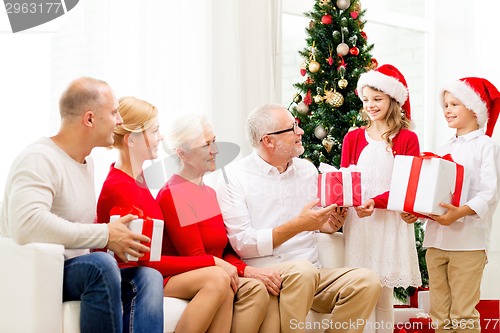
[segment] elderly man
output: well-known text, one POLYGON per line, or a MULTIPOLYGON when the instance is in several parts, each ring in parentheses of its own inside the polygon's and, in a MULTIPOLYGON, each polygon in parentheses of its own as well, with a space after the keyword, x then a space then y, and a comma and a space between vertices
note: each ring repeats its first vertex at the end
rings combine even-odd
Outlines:
POLYGON ((304 133, 292 115, 281 105, 265 105, 252 111, 247 120, 247 133, 254 150, 252 154, 226 167, 227 181, 221 178, 217 193, 231 244, 244 261, 252 266, 265 267, 276 272, 275 277, 267 279, 268 289, 280 289, 279 302, 282 332, 297 332, 305 326, 305 318, 310 308, 321 313, 331 313, 331 321, 321 326, 329 332, 362 332, 366 321, 376 304, 381 288, 378 277, 371 271, 361 268, 350 268, 330 269, 320 267, 316 245, 315 231, 336 232, 344 223, 346 210, 335 206, 317 208, 317 169, 309 161, 297 158, 305 151, 300 140, 304 133))
POLYGON ((113 144, 113 131, 122 120, 118 112, 118 103, 110 87, 104 81, 83 77, 72 82, 60 98, 61 127, 54 137, 40 139, 26 148, 14 161, 7 179, 0 223, 1 235, 10 237, 20 244, 31 242, 42 242, 62 244, 66 247, 63 284, 63 300, 81 300, 81 315, 80 324, 82 333, 163 332, 163 280, 161 274, 152 268, 138 267, 119 269, 116 261, 111 255, 101 252, 88 253, 90 249, 107 247, 126 262, 126 253, 138 257, 150 249, 136 241, 149 242, 149 238, 132 232, 125 225, 135 217, 128 215, 108 224, 94 224, 96 204, 94 185, 92 159, 88 156, 94 147, 104 147, 113 144))

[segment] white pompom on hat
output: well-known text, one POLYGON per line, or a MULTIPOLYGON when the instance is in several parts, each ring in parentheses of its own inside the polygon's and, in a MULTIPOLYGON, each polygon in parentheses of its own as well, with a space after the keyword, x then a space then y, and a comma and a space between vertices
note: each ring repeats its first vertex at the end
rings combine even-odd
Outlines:
POLYGON ((484 78, 472 77, 468 77, 450 82, 442 88, 440 95, 440 102, 444 111, 444 96, 445 92, 449 92, 462 102, 464 106, 475 113, 479 127, 482 128, 486 125, 486 129, 485 134, 491 137, 500 111, 500 93, 494 85, 484 78))
POLYGON ((360 99, 363 100, 363 87, 368 86, 383 92, 396 100, 404 111, 407 118, 411 120, 411 111, 408 87, 405 79, 401 72, 395 67, 389 64, 384 64, 375 69, 362 74, 361 74, 357 84, 357 92, 360 99))

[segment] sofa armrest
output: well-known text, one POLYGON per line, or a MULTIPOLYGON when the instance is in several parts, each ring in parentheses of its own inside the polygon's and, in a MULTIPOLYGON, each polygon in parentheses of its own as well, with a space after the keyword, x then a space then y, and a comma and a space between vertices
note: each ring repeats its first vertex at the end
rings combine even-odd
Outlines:
POLYGON ((344 261, 345 263, 344 254, 344 242, 343 233, 337 232, 332 234, 322 233, 316 233, 317 239, 317 243, 319 256, 319 260, 322 266, 326 268, 339 268, 344 267, 344 261))
POLYGON ((62 333, 62 290, 64 259, 64 247, 61 245, 41 243, 32 243, 24 245, 19 245, 9 238, 0 236, 0 261, 2 265, 2 271, 0 275, 0 332, 17 332, 30 333, 41 332, 62 333))

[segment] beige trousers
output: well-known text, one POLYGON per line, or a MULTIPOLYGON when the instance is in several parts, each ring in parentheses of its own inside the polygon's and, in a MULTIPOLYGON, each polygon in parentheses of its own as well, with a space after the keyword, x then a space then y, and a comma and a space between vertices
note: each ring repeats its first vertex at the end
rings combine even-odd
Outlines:
POLYGON ((484 268, 487 262, 485 251, 446 251, 434 248, 428 248, 426 254, 426 259, 429 276, 429 286, 431 307, 430 312, 433 324, 436 329, 436 333, 467 332, 480 332, 479 314, 475 307, 480 299, 480 286, 484 268))
POLYGON ((278 297, 269 294, 263 282, 257 279, 245 278, 240 278, 237 292, 235 296, 233 312, 233 317, 231 331, 233 333, 280 333, 280 323, 278 303, 278 297))
POLYGON ((289 333, 306 332, 308 327, 305 319, 310 309, 320 313, 331 313, 331 321, 319 323, 320 327, 327 332, 362 332, 367 319, 373 310, 381 291, 381 286, 378 276, 369 270, 362 268, 318 269, 308 261, 294 261, 271 266, 280 272, 282 277, 282 287, 279 298, 279 307, 282 333, 289 333))

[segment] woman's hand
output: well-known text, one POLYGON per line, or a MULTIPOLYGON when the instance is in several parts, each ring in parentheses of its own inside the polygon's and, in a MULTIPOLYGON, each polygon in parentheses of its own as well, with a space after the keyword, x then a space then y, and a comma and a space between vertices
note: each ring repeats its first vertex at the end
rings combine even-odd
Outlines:
POLYGON ((237 291, 239 282, 239 278, 238 276, 236 267, 229 263, 224 260, 214 256, 215 265, 221 268, 226 271, 230 278, 230 285, 234 293, 237 291))

